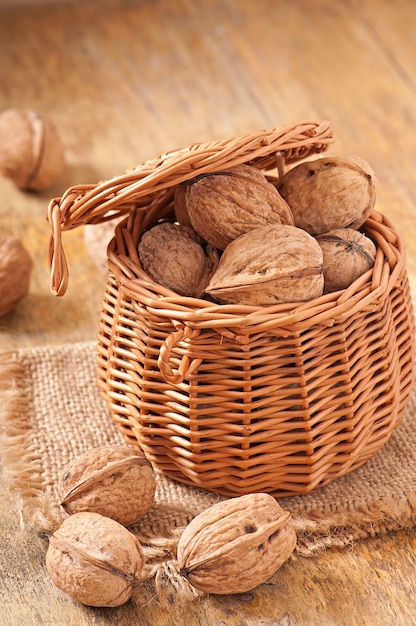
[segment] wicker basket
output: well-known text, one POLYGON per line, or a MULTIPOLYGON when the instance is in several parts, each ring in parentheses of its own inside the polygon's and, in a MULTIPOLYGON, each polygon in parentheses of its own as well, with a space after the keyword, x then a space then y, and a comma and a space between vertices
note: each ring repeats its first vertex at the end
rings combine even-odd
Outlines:
POLYGON ((281 175, 282 167, 323 151, 333 139, 328 123, 303 122, 235 139, 197 145, 161 156, 107 182, 72 188, 50 203, 48 216, 52 232, 50 254, 53 292, 62 296, 68 284, 68 271, 62 247, 61 231, 88 223, 97 223, 123 215, 108 249, 108 277, 99 326, 97 354, 99 383, 116 424, 128 442, 141 447, 156 469, 176 480, 230 496, 262 491, 278 497, 308 493, 361 466, 382 448, 398 424, 406 406, 413 383, 414 323, 402 241, 389 219, 375 211, 363 227, 377 245, 376 266, 346 289, 306 303, 260 307, 217 305, 201 299, 181 297, 152 281, 140 266, 136 248, 142 232, 161 218, 172 218, 174 186, 198 174, 249 162, 271 175, 281 175))

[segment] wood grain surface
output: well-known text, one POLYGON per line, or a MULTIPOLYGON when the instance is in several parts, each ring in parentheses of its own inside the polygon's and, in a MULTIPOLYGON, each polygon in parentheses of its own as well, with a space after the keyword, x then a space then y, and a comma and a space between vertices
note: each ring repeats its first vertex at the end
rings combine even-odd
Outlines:
MULTIPOLYGON (((49 292, 47 203, 51 197, 60 196, 67 187, 79 183, 95 183, 169 150, 195 142, 237 135, 302 119, 329 120, 337 137, 330 154, 358 154, 372 164, 378 179, 378 209, 388 214, 402 234, 407 250, 407 264, 412 289, 416 289, 416 80, 414 70, 416 54, 416 3, 406 0, 346 0, 340 3, 329 0, 95 0, 74 2, 5 3, 0 9, 0 111, 9 107, 35 108, 55 122, 65 144, 67 163, 65 172, 49 191, 38 194, 19 191, 10 180, 0 179, 0 234, 19 237, 33 256, 34 264, 30 293, 12 312, 0 320, 0 347, 8 349, 47 343, 54 344, 95 339, 105 278, 86 246, 83 228, 64 233, 70 271, 69 291, 64 298, 55 298, 49 292)), ((282 568, 276 582, 237 596, 214 596, 166 611, 153 602, 139 609, 130 603, 118 609, 92 609, 79 605, 53 587, 43 567, 44 543, 20 531, 17 505, 0 482, 0 621, 7 626, 153 625, 312 626, 410 626, 416 624, 416 532, 402 532, 386 537, 375 537, 342 551, 331 550, 309 559, 299 557, 282 568)))

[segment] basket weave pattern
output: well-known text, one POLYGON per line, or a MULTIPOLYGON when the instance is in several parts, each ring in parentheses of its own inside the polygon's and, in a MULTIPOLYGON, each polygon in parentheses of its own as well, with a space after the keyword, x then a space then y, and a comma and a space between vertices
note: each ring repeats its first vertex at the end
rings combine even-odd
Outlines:
POLYGON ((52 286, 58 294, 65 291, 68 277, 59 232, 85 222, 95 223, 115 214, 127 214, 117 226, 108 250, 109 271, 99 326, 97 351, 98 381, 117 426, 130 444, 139 444, 156 469, 177 480, 231 496, 262 490, 278 497, 307 493, 359 467, 380 451, 401 419, 412 387, 414 352, 414 320, 401 239, 388 219, 374 211, 363 228, 378 246, 375 267, 343 291, 308 302, 264 307, 217 305, 209 301, 182 297, 153 282, 141 268, 136 249, 142 232, 162 218, 173 219, 173 197, 175 185, 204 171, 213 171, 247 161, 269 173, 283 159, 286 164, 323 150, 333 137, 328 125, 305 124, 307 130, 300 125, 216 144, 200 144, 147 164, 128 174, 95 187, 70 189, 64 197, 51 202, 49 215, 53 234, 51 248, 52 286))

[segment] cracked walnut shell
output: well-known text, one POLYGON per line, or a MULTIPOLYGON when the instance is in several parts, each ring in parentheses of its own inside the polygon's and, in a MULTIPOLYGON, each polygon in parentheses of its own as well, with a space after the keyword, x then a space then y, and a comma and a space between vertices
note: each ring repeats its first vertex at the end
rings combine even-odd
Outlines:
POLYGON ((374 266, 377 250, 373 241, 364 234, 354 229, 336 229, 320 235, 316 238, 323 252, 324 293, 329 293, 344 289, 351 285, 358 278, 374 266))
POLYGON ((111 445, 95 447, 79 455, 64 467, 58 481, 57 489, 60 497, 62 506, 69 515, 84 511, 94 512, 111 518, 126 526, 132 525, 144 516, 153 503, 156 486, 153 468, 150 463, 139 450, 122 445, 112 444, 111 445))
POLYGON ((294 226, 281 224, 264 226, 253 230, 239 237, 228 245, 221 258, 218 267, 206 288, 206 292, 221 303, 261 306, 266 306, 281 303, 307 301, 322 295, 324 286, 323 267, 323 256, 319 245, 315 239, 305 231, 294 226))
POLYGON ((251 165, 240 165, 222 171, 202 174, 184 183, 184 194, 177 193, 176 203, 182 219, 189 220, 196 232, 214 247, 223 250, 233 240, 252 229, 262 225, 279 223, 294 224, 290 208, 274 187, 260 170, 251 165))
POLYGON ((291 555, 295 548, 297 540, 290 513, 284 510, 271 495, 264 493, 256 493, 233 498, 217 503, 194 518, 185 529, 179 540, 177 555, 180 572, 195 588, 207 593, 222 594, 244 593, 263 583, 275 573, 291 555))
POLYGON ((284 175, 277 187, 280 193, 289 205, 292 211, 295 225, 313 235, 317 235, 338 228, 360 228, 374 208, 376 196, 374 172, 367 162, 359 157, 352 156, 347 158, 335 157, 324 157, 298 164, 284 175))
POLYGON ((54 584, 73 598, 85 605, 99 607, 113 607, 120 606, 129 600, 135 587, 142 579, 145 559, 141 545, 137 538, 123 526, 114 520, 96 513, 81 512, 68 517, 50 538, 46 556, 46 568, 54 584))

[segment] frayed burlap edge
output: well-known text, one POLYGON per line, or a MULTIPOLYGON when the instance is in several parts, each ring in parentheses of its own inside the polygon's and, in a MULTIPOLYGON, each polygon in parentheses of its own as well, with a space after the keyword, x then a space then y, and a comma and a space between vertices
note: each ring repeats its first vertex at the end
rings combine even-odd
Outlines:
POLYGON ((5 469, 4 476, 6 486, 12 494, 16 495, 20 502, 21 511, 29 520, 32 511, 36 510, 42 497, 44 486, 42 478, 42 457, 30 438, 31 427, 30 416, 30 400, 27 395, 23 368, 17 357, 17 353, 12 351, 1 352, 0 361, 0 446, 1 458, 5 469))
MULTIPOLYGON (((20 512, 22 524, 48 537, 60 524, 66 515, 45 488, 44 451, 38 450, 31 434, 32 389, 18 351, 3 351, 0 356, 0 449, 5 471, 5 481, 10 492, 16 496, 20 512)), ((328 505, 321 508, 307 506, 307 496, 282 499, 281 505, 291 511, 298 539, 297 547, 294 555, 310 557, 330 548, 344 548, 352 545, 359 540, 409 528, 416 524, 416 494, 397 493, 393 496, 384 497, 369 504, 360 501, 347 503, 344 511, 330 511, 328 505)), ((168 605, 175 601, 185 602, 203 595, 191 587, 181 576, 175 558, 177 544, 182 528, 174 528, 162 538, 147 532, 148 525, 144 519, 143 523, 131 529, 142 541, 148 562, 146 576, 154 584, 144 586, 138 595, 140 601, 148 602, 149 598, 157 598, 162 605, 168 605)), ((206 497, 205 509, 223 496, 206 497)), ((84 345, 86 351, 93 350, 93 341, 84 345)), ((157 476, 157 480, 170 481, 164 477, 157 476)))
POLYGON ((294 524, 298 537, 297 554, 304 556, 312 556, 329 548, 344 548, 352 545, 358 541, 371 537, 383 536, 389 533, 412 528, 416 522, 416 493, 410 497, 398 493, 396 497, 386 497, 382 500, 374 502, 370 506, 359 505, 356 510, 351 510, 347 513, 341 513, 330 515, 317 510, 311 510, 308 514, 308 518, 301 518, 294 516, 294 524))

